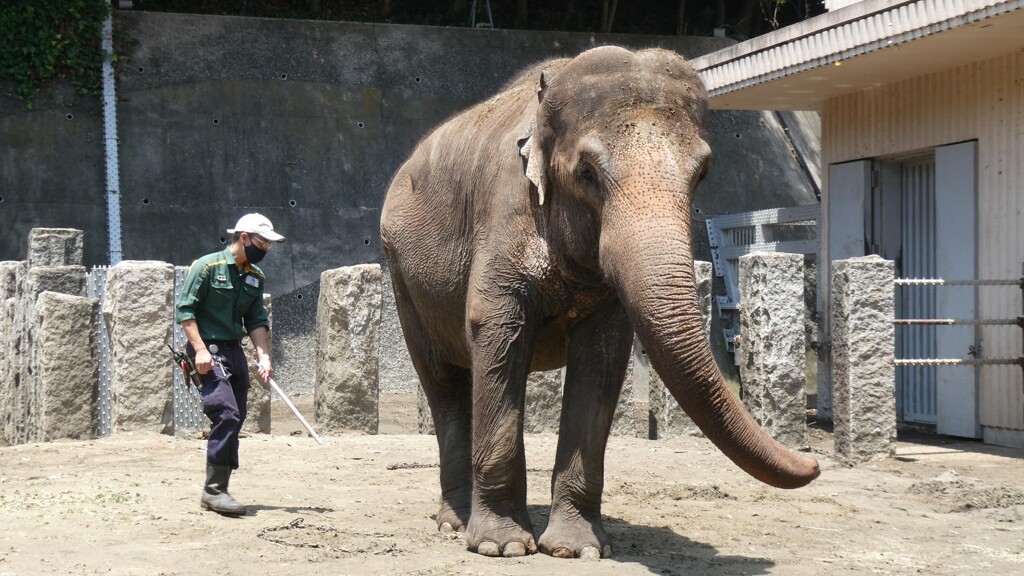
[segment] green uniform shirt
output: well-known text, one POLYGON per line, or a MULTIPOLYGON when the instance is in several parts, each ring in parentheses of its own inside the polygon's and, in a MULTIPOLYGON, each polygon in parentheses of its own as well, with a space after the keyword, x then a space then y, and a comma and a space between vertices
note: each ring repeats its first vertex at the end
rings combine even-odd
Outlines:
POLYGON ((238 267, 229 247, 222 251, 206 255, 193 262, 190 267, 177 302, 175 319, 178 323, 191 319, 196 320, 203 341, 239 339, 259 327, 268 325, 268 315, 263 303, 264 274, 257 266, 250 264, 248 271, 242 271, 238 267))

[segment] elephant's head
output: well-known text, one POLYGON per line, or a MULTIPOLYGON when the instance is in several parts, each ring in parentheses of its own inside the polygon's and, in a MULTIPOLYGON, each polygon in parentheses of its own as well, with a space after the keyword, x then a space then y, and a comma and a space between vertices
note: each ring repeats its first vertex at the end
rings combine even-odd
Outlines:
POLYGON ((589 51, 555 69, 538 74, 538 112, 529 133, 520 142, 526 174, 536 189, 553 245, 576 264, 599 272, 615 289, 652 364, 680 405, 700 428, 735 463, 756 478, 776 487, 793 488, 807 484, 820 473, 815 460, 791 453, 758 426, 728 388, 713 358, 698 308, 693 272, 691 209, 695 189, 708 168, 711 151, 702 131, 707 99, 705 87, 693 69, 679 55, 658 49, 635 52, 606 46, 589 51))

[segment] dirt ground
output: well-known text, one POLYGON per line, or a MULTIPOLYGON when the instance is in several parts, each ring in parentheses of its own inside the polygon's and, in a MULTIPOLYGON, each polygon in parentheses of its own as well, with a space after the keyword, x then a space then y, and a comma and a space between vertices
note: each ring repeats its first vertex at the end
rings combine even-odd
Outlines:
MULTIPOLYGON (((232 493, 251 510, 245 518, 230 519, 200 510, 198 503, 203 477, 204 441, 146 433, 119 433, 105 439, 0 447, 0 574, 178 574, 295 575, 314 574, 647 575, 990 574, 1024 574, 1024 452, 921 434, 902 434, 895 458, 846 469, 831 459, 832 437, 826 430, 812 429, 811 451, 818 456, 824 473, 808 487, 790 492, 772 489, 743 474, 703 438, 664 441, 612 437, 608 451, 604 505, 605 525, 613 540, 614 558, 598 561, 560 560, 541 555, 514 559, 488 559, 466 551, 463 542, 437 533, 433 519, 438 501, 437 446, 433 437, 408 434, 327 436, 322 447, 306 436, 289 435, 300 426, 275 406, 275 434, 249 436, 241 442, 242 469, 232 477, 232 493)), ((538 535, 545 525, 556 436, 528 435, 529 507, 538 535)), ((383 428, 400 431, 394 422, 382 422, 383 428)))

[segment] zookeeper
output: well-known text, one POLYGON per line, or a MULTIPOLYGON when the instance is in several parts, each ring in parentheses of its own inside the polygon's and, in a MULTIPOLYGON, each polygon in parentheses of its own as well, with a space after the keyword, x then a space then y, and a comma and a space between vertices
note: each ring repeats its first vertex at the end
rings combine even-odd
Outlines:
POLYGON ((248 334, 256 350, 260 378, 265 382, 273 375, 267 313, 263 303, 264 272, 255 265, 261 261, 273 243, 283 242, 285 238, 275 231, 269 218, 252 212, 241 217, 233 229, 226 230, 233 235, 229 247, 197 259, 190 267, 176 305, 176 321, 180 323, 188 341, 186 351, 194 360, 203 382, 201 393, 204 412, 211 422, 206 461, 206 479, 200 507, 225 515, 240 516, 247 514, 246 507, 234 499, 228 491, 230 476, 239 466, 239 434, 247 413, 247 394, 250 385, 246 357, 241 345, 241 338, 248 334))

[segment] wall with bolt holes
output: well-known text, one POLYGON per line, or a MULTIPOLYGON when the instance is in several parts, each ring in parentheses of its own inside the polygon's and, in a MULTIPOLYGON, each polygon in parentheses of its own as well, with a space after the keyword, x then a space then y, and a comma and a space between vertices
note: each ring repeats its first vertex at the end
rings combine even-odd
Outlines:
MULTIPOLYGON (((265 260, 268 291, 276 297, 275 354, 285 339, 296 344, 280 359, 299 370, 311 341, 320 272, 328 269, 381 260, 378 229, 380 205, 391 176, 419 139, 446 117, 495 92, 524 66, 545 58, 570 56, 598 44, 617 44, 635 48, 659 46, 693 57, 733 43, 723 38, 613 35, 326 22, 115 11, 115 32, 121 40, 117 79, 124 260, 159 260, 182 266, 230 241, 226 231, 244 212, 259 211, 269 217, 289 241, 273 249, 265 260)), ((96 97, 77 98, 66 86, 41 94, 31 112, 0 88, 0 260, 20 260, 31 227, 65 227, 85 230, 84 265, 107 264, 102 106, 96 97)), ((757 112, 711 112, 707 129, 715 158, 695 203, 695 254, 709 260, 703 220, 708 215, 816 202, 814 180, 792 155, 789 133, 817 132, 815 123, 781 122, 776 114, 757 112)))

